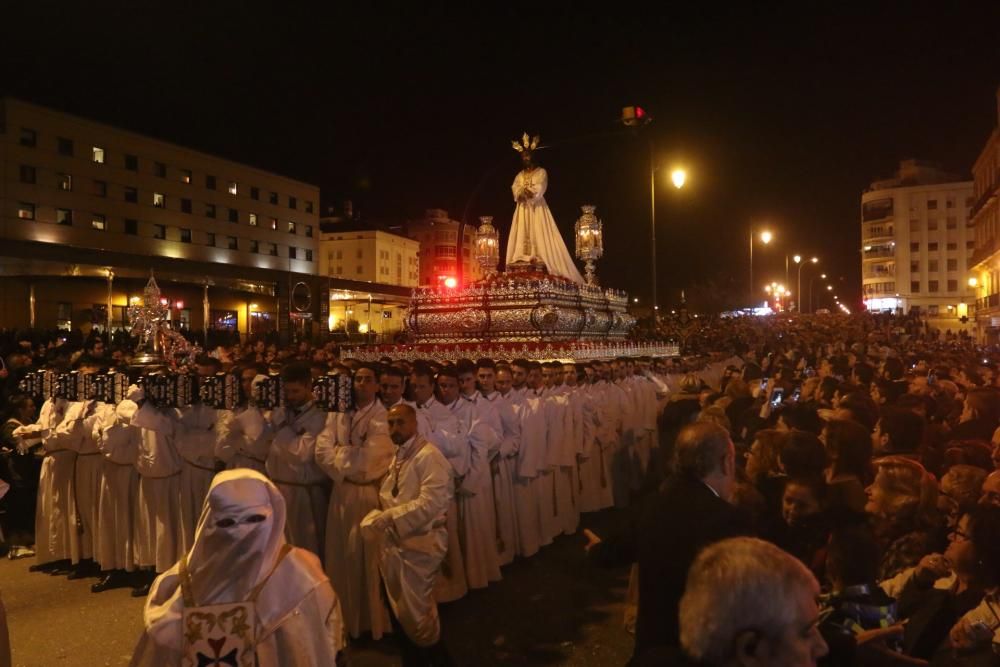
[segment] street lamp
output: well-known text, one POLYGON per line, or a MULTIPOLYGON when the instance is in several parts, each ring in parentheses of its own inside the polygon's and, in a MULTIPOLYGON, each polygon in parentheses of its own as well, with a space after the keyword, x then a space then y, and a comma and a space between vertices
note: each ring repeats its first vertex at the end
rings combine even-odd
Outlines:
MULTIPOLYGON (((655 228, 656 173, 661 169, 656 166, 653 142, 650 139, 650 177, 651 231, 651 245, 650 249, 651 255, 652 301, 654 311, 658 310, 657 287, 657 275, 656 271, 657 259, 655 228)), ((679 190, 685 185, 687 178, 687 173, 685 169, 675 166, 671 171, 671 180, 675 188, 679 190)), ((654 313, 654 322, 657 320, 654 313)))
MULTIPOLYGON (((752 225, 750 229, 749 244, 750 257, 749 268, 750 279, 748 288, 750 305, 753 305, 753 257, 754 231, 752 225)), ((768 245, 773 238, 773 234, 768 230, 762 230, 759 236, 761 243, 768 245)))
MULTIPOLYGON (((801 274, 802 268, 805 264, 802 257, 799 255, 795 255, 793 259, 798 266, 798 280, 797 291, 799 295, 800 301, 802 297, 801 282, 801 274)), ((815 256, 810 259, 809 263, 816 264, 820 260, 815 256)), ((801 313, 801 302, 797 310, 801 313)), ((812 305, 810 302, 810 311, 812 310, 812 305)), ((811 292, 810 294, 810 300, 811 302, 811 292)))

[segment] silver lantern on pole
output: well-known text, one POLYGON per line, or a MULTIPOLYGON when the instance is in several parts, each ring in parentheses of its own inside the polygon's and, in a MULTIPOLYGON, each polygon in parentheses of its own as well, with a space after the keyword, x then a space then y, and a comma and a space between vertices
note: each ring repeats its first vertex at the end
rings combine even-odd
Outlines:
POLYGON ((499 233, 493 225, 491 216, 483 216, 479 218, 481 223, 477 230, 475 242, 475 256, 481 267, 485 276, 489 277, 495 274, 499 261, 499 233))
POLYGON ((597 207, 591 205, 585 205, 581 207, 583 213, 575 224, 576 248, 576 258, 585 261, 585 280, 587 285, 597 285, 597 281, 595 276, 596 266, 595 262, 603 256, 603 224, 594 213, 597 207))
POLYGON ((133 324, 132 332, 137 332, 139 337, 138 352, 133 360, 133 366, 159 366, 165 363, 161 330, 168 315, 168 306, 161 297, 161 292, 151 272, 150 278, 144 290, 141 303, 128 307, 128 315, 133 324))

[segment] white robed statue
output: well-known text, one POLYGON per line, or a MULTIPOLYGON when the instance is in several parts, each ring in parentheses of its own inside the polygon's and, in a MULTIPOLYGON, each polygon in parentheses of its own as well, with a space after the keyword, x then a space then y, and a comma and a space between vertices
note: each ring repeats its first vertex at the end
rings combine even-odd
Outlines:
POLYGON ((507 247, 506 262, 507 267, 519 262, 536 263, 543 262, 550 274, 563 277, 582 284, 584 280, 576 267, 544 198, 548 183, 546 170, 533 163, 532 152, 538 147, 539 137, 530 138, 525 134, 521 143, 514 141, 512 146, 521 154, 524 167, 517 175, 511 187, 516 206, 507 247))

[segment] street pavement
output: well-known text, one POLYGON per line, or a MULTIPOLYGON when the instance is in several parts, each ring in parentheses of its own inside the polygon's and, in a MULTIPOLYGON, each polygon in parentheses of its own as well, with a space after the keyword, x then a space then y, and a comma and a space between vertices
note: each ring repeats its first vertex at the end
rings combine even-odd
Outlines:
MULTIPOLYGON (((561 537, 530 559, 519 559, 503 570, 503 581, 441 608, 444 640, 458 665, 557 665, 604 666, 624 665, 631 653, 632 637, 623 629, 623 600, 628 578, 627 570, 604 571, 590 566, 583 552, 584 538, 579 534, 561 537)), ((11 561, 3 558, 0 562, 0 593, 6 606, 15 667, 117 667, 126 665, 142 628, 143 600, 131 598, 129 588, 93 594, 88 590, 94 579, 70 581, 64 577, 27 572, 34 559, 11 561)), ((362 667, 387 667, 401 664, 391 638, 376 642, 369 639, 353 643, 348 652, 348 665, 362 667)), ((585 516, 581 526, 605 535, 622 516, 619 511, 612 510, 585 516)))

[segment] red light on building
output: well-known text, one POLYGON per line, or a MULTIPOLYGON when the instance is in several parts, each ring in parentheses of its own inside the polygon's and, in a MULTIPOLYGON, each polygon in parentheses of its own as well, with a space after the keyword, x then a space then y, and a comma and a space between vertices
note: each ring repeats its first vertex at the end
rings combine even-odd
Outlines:
POLYGON ((443 282, 446 288, 451 289, 455 289, 457 286, 457 282, 456 278, 452 277, 446 277, 443 282))
POLYGON ((175 308, 181 311, 184 307, 184 302, 181 300, 179 300, 175 302, 175 308))
POLYGON ((635 115, 636 119, 640 119, 640 120, 646 116, 646 114, 645 110, 641 107, 635 107, 635 115))

